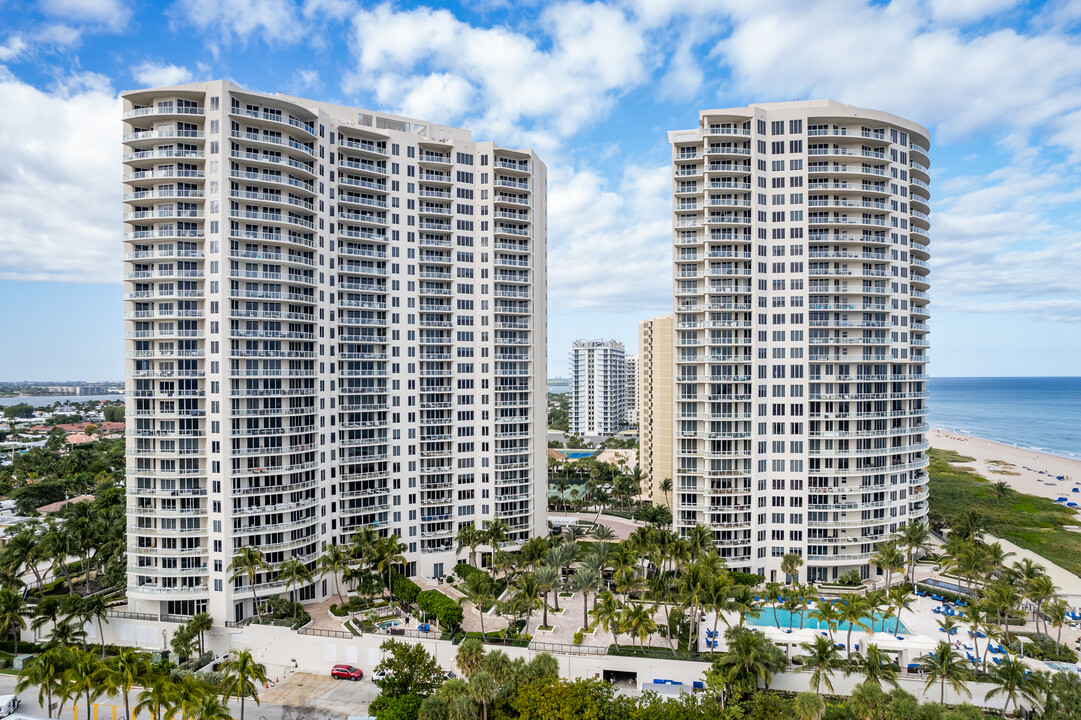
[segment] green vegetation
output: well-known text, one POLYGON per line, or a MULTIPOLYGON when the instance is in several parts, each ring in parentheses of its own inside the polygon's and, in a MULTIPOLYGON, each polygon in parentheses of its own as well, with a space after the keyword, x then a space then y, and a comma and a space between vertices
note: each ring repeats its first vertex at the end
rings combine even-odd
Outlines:
POLYGON ((1004 493, 994 484, 965 467, 958 467, 956 463, 971 462, 973 458, 961 456, 954 452, 931 449, 930 454, 930 521, 937 527, 950 527, 967 512, 976 512, 986 520, 986 526, 991 533, 1025 548, 1074 573, 1081 574, 1081 533, 1065 529, 1065 525, 1074 525, 1079 522, 1075 511, 1047 499, 1009 490, 1004 493))
POLYGON ((570 395, 567 393, 548 393, 548 414, 547 427, 554 430, 569 431, 569 409, 570 395))

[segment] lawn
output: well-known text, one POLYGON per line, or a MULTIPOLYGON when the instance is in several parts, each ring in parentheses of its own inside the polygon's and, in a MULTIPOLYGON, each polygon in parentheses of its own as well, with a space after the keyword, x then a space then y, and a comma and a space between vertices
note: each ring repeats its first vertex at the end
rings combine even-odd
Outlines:
POLYGON ((1003 498, 997 497, 992 487, 992 483, 958 463, 971 462, 973 458, 962 456, 955 452, 932 449, 930 453, 930 518, 947 522, 967 510, 974 510, 986 518, 989 532, 1034 552, 1056 564, 1077 574, 1081 574, 1081 533, 1063 528, 1063 526, 1080 524, 1074 511, 1048 499, 1012 491, 1003 498))

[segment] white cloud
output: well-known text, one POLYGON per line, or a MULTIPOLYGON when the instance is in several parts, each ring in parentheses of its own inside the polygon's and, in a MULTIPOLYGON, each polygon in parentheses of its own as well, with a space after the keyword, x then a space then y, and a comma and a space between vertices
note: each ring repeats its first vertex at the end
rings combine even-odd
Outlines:
POLYGON ((10 35, 6 43, 0 46, 0 62, 8 62, 18 57, 28 47, 26 42, 20 35, 14 34, 10 35))
POLYGON ((39 29, 36 34, 36 38, 39 42, 67 47, 77 44, 82 39, 82 31, 78 28, 62 23, 54 23, 45 26, 39 29))
POLYGON ((586 5, 576 2, 546 7, 537 22, 545 43, 503 27, 481 28, 460 21, 448 11, 425 8, 399 12, 387 4, 357 13, 353 21, 357 69, 346 79, 345 91, 370 90, 381 104, 400 109, 420 104, 415 92, 422 78, 454 90, 451 103, 442 103, 445 110, 456 111, 452 117, 439 118, 445 122, 467 122, 472 128, 508 143, 530 140, 552 143, 553 133, 566 137, 604 117, 620 92, 644 82, 649 76, 645 68, 646 43, 640 31, 621 10, 599 4, 586 5), (460 101, 469 94, 464 85, 469 84, 477 101, 467 106, 460 101))
POLYGON ((548 295, 550 310, 616 312, 644 307, 671 307, 671 170, 667 164, 659 167, 643 167, 628 165, 618 186, 609 188, 605 179, 587 170, 552 183, 549 194, 549 258, 548 295))
POLYGON ((131 11, 127 3, 122 0, 39 0, 38 6, 45 14, 55 17, 61 18, 66 22, 81 22, 94 24, 110 31, 116 32, 124 28, 131 16, 131 11))
POLYGON ((932 15, 935 20, 969 22, 981 20, 993 16, 1018 5, 1020 0, 931 0, 932 15))
POLYGON ((193 78, 193 72, 186 67, 169 64, 157 63, 150 61, 146 61, 132 68, 132 76, 142 87, 154 87, 180 85, 191 82, 193 78))
POLYGON ((974 131, 1006 132, 1012 129, 1027 131, 1081 106, 1081 45, 1076 39, 1054 31, 1030 36, 1006 29, 975 35, 927 22, 920 6, 911 0, 896 0, 886 5, 869 5, 859 0, 826 0, 814 3, 790 0, 766 3, 744 3, 732 0, 726 4, 733 27, 731 34, 716 45, 715 56, 732 71, 731 90, 760 99, 832 97, 851 104, 886 109, 937 127, 942 139, 955 139, 974 131))
POLYGON ((291 43, 298 41, 304 36, 307 28, 298 16, 296 5, 290 0, 177 0, 169 12, 175 20, 183 24, 191 25, 212 36, 211 49, 216 55, 221 49, 220 45, 226 45, 234 39, 247 43, 255 35, 269 43, 277 41, 291 43))
POLYGON ((0 155, 5 159, 0 168, 0 215, 5 221, 4 253, 0 255, 0 279, 87 282, 119 282, 122 247, 119 236, 119 215, 121 207, 120 169, 117 160, 121 103, 102 76, 87 74, 65 79, 49 93, 30 86, 0 67, 0 93, 20 112, 4 114, 0 121, 0 155))

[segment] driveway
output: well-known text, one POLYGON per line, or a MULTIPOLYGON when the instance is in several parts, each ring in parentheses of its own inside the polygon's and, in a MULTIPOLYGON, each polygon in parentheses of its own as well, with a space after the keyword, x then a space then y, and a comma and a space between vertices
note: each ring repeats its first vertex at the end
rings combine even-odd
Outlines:
POLYGON ((265 704, 286 706, 282 714, 283 720, 290 717, 320 720, 334 720, 351 716, 366 715, 368 706, 379 694, 379 688, 370 680, 371 670, 364 667, 365 678, 359 681, 337 680, 327 675, 318 675, 306 673, 295 673, 263 692, 260 699, 265 704))

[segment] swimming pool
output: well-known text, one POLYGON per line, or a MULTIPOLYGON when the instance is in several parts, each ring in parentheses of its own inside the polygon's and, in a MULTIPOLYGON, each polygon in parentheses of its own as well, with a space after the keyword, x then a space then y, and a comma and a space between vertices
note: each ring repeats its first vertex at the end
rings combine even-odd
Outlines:
POLYGON ((395 619, 391 620, 385 621, 378 623, 379 627, 386 629, 387 628, 396 627, 401 625, 402 623, 400 620, 395 619))
POLYGON ((1062 662, 1050 661, 1045 661, 1045 664, 1054 669, 1059 671, 1072 672, 1081 672, 1081 668, 1076 665, 1062 662))
POLYGON ((958 584, 932 578, 920 581, 920 584, 924 584, 932 587, 941 589, 959 595, 970 595, 968 589, 958 584))
MULTIPOLYGON (((800 627, 801 612, 792 612, 778 608, 776 612, 781 629, 788 630, 791 616, 791 626, 794 630, 800 627)), ((767 607, 760 616, 756 617, 747 616, 746 620, 748 625, 760 627, 776 627, 772 608, 767 607)), ((896 616, 885 621, 886 632, 898 635, 905 635, 910 633, 902 622, 895 633, 894 629, 897 622, 896 616)), ((870 617, 865 617, 860 619, 864 626, 872 626, 874 632, 883 632, 883 622, 879 617, 872 621, 870 617)), ((807 617, 804 621, 803 628, 827 630, 827 626, 823 623, 820 628, 818 621, 812 617, 807 617)), ((841 633, 847 633, 850 623, 841 621, 834 632, 841 633)), ((854 633, 865 632, 865 627, 858 626, 854 628, 854 633)))
POLYGON ((569 451, 565 453, 567 459, 576 460, 584 458, 593 456, 596 451, 569 451))

